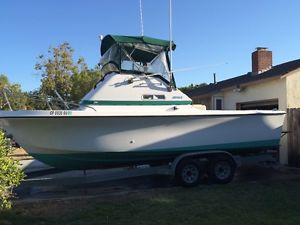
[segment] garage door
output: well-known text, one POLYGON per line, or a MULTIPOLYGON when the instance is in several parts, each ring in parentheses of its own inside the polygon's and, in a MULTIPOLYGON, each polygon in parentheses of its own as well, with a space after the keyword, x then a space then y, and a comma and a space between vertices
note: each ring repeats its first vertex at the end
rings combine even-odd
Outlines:
POLYGON ((272 99, 270 100, 263 100, 257 101, 245 102, 237 103, 236 105, 236 109, 239 110, 271 110, 278 109, 278 99, 272 99))

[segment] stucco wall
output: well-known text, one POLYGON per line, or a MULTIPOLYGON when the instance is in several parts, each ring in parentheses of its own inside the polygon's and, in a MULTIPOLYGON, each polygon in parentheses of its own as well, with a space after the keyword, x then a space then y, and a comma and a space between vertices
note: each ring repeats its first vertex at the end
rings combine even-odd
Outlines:
MULTIPOLYGON (((234 92, 232 89, 227 91, 223 92, 224 102, 224 110, 236 110, 236 103, 255 101, 265 100, 272 99, 277 99, 278 97, 279 103, 279 110, 286 110, 287 105, 286 92, 286 84, 285 79, 278 79, 274 80, 258 83, 252 85, 244 88, 242 86, 240 92, 234 92)), ((222 94, 218 94, 219 97, 222 94)))
MULTIPOLYGON (((279 103, 279 110, 286 111, 288 101, 290 105, 296 105, 296 98, 298 98, 297 103, 300 103, 300 75, 295 83, 295 76, 289 76, 289 88, 287 88, 287 81, 285 78, 259 83, 246 87, 240 92, 235 92, 232 90, 227 91, 223 93, 224 99, 224 109, 231 110, 236 109, 236 103, 245 102, 265 100, 272 99, 278 99, 279 103), (287 100, 287 92, 289 92, 289 99, 292 94, 292 99, 287 100), (298 86, 298 94, 294 93, 298 86)), ((287 165, 288 161, 287 136, 286 135, 281 138, 280 145, 280 164, 287 165)), ((286 117, 282 128, 283 132, 287 130, 287 123, 286 117)))
POLYGON ((300 108, 300 69, 299 69, 290 73, 286 76, 287 92, 287 108, 300 108))

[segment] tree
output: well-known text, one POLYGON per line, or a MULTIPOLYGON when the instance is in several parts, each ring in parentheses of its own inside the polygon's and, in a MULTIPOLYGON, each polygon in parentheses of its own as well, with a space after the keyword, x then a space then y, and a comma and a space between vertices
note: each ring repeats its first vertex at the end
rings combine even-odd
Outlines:
POLYGON ((0 74, 0 109, 3 110, 9 110, 9 103, 13 110, 18 110, 26 108, 26 104, 27 100, 26 95, 21 90, 21 86, 18 84, 11 84, 8 79, 7 76, 2 74, 1 76, 0 74))
POLYGON ((80 103, 79 102, 84 96, 89 91, 95 86, 97 82, 102 76, 101 72, 99 68, 100 67, 95 67, 95 69, 87 69, 87 68, 83 70, 79 73, 74 74, 72 77, 72 87, 71 96, 72 100, 76 103, 80 103))
POLYGON ((55 96, 55 90, 66 100, 70 100, 70 94, 72 87, 71 76, 77 72, 77 67, 73 61, 73 53, 74 51, 70 44, 65 42, 56 47, 50 47, 48 51, 49 56, 39 55, 39 62, 36 63, 35 68, 36 70, 41 71, 42 81, 41 89, 41 93, 51 96, 55 96))
POLYGON ((24 178, 25 177, 23 172, 18 165, 20 164, 16 161, 10 156, 12 149, 9 139, 5 138, 5 134, 1 129, 0 131, 0 209, 6 209, 11 208, 11 204, 12 205, 10 200, 13 195, 13 188, 19 185, 20 183, 24 178))
POLYGON ((203 87, 207 85, 206 83, 203 83, 199 84, 191 84, 187 86, 183 87, 178 88, 183 92, 187 92, 191 90, 203 87))
POLYGON ((42 78, 42 83, 40 93, 46 96, 56 96, 54 92, 55 90, 62 96, 64 100, 71 101, 75 103, 79 103, 80 99, 92 88, 101 77, 101 73, 98 67, 96 67, 93 69, 89 69, 83 57, 79 58, 75 64, 73 60, 73 55, 74 49, 66 42, 56 47, 49 48, 48 53, 48 57, 43 55, 39 56, 39 62, 35 64, 35 69, 41 72, 42 78))

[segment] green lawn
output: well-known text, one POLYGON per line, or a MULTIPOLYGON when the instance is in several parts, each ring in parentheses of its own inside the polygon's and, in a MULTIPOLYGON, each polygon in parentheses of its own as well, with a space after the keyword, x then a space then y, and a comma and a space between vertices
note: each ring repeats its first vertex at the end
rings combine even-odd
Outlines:
POLYGON ((96 224, 125 225, 147 225, 151 224, 156 225, 167 225, 202 224, 200 225, 228 224, 232 225, 237 224, 241 225, 254 224, 286 224, 300 224, 300 179, 296 180, 273 180, 254 182, 235 183, 224 185, 203 185, 196 188, 188 189, 178 187, 165 189, 154 189, 117 197, 113 197, 63 201, 17 204, 12 211, 0 213, 0 224, 10 225, 14 224, 27 225, 51 225, 55 224, 64 225, 92 225, 96 224))

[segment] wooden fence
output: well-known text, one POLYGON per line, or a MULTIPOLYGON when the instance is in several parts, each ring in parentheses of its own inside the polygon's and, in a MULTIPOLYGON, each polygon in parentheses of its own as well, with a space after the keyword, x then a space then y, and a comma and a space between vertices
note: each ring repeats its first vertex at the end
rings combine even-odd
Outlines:
POLYGON ((289 108, 291 109, 287 109, 287 135, 288 143, 287 141, 288 147, 288 164, 291 166, 295 166, 300 167, 300 108, 289 108))

